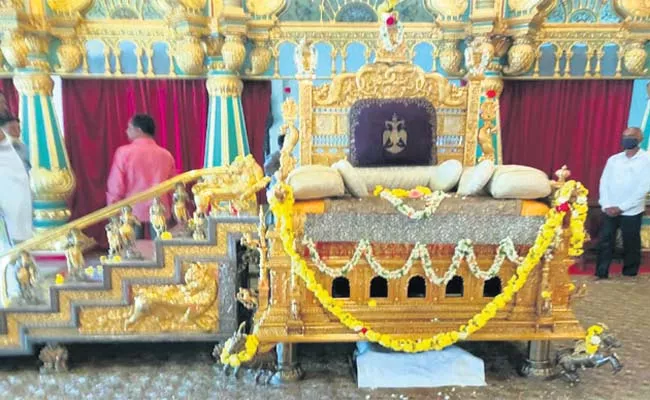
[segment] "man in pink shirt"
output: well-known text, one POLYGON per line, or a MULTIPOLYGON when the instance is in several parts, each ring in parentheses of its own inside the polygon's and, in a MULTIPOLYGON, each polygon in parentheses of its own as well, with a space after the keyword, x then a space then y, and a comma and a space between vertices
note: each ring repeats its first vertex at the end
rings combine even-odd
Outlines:
MULTIPOLYGON (((130 120, 126 132, 131 143, 118 148, 114 155, 113 161, 107 184, 107 204, 112 204, 146 190, 175 176, 176 170, 174 158, 169 151, 157 145, 154 139, 155 131, 155 125, 153 119, 147 114, 137 114, 130 120)), ((138 229, 137 236, 139 240, 144 238, 144 228, 148 227, 153 239, 154 235, 149 222, 149 210, 152 200, 133 205, 133 213, 143 224, 142 229, 138 229)), ((165 206, 167 220, 171 216, 170 195, 161 196, 161 202, 165 206)))

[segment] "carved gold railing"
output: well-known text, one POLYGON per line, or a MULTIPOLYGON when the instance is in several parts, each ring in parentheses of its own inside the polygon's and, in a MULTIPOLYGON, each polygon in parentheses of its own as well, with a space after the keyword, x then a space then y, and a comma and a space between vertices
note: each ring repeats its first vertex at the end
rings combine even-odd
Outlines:
POLYGON ((41 233, 33 238, 19 244, 7 252, 0 254, 0 270, 1 292, 3 304, 9 299, 6 275, 7 269, 11 260, 23 252, 29 252, 43 249, 45 245, 59 238, 68 236, 73 231, 79 231, 99 223, 119 214, 124 207, 157 198, 173 190, 178 185, 203 180, 196 184, 193 193, 197 208, 210 206, 214 209, 224 202, 247 205, 238 209, 256 210, 256 205, 246 204, 256 193, 267 185, 271 178, 264 177, 262 169, 254 160, 251 155, 244 157, 240 157, 229 166, 217 167, 188 171, 140 193, 111 205, 86 215, 65 225, 41 233))

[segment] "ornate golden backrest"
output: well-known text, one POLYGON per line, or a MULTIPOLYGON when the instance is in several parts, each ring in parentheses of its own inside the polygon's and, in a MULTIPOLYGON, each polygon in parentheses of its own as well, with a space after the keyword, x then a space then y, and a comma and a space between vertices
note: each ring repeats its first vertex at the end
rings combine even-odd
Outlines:
POLYGON ((350 140, 349 121, 349 112, 352 105, 359 100, 374 99, 409 99, 420 98, 428 100, 435 107, 437 120, 436 138, 437 157, 438 163, 452 158, 463 162, 466 139, 467 88, 452 85, 443 75, 435 73, 426 73, 418 66, 411 64, 392 64, 377 63, 364 66, 356 73, 346 73, 335 76, 332 82, 317 87, 311 77, 299 79, 299 101, 300 165, 319 164, 329 165, 348 156, 350 140))

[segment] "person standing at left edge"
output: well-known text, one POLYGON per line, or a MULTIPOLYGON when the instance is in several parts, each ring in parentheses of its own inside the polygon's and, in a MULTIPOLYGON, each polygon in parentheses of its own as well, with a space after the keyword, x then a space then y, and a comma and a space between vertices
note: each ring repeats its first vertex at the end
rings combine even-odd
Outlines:
POLYGON ((645 198, 650 189, 650 156, 639 147, 643 137, 640 128, 628 128, 623 132, 622 143, 624 151, 609 157, 600 181, 600 204, 605 217, 600 239, 600 247, 597 262, 596 277, 602 279, 608 278, 610 266, 616 242, 616 234, 619 227, 622 232, 624 256, 623 276, 637 276, 641 260, 641 239, 640 234, 642 218, 645 210, 645 198))

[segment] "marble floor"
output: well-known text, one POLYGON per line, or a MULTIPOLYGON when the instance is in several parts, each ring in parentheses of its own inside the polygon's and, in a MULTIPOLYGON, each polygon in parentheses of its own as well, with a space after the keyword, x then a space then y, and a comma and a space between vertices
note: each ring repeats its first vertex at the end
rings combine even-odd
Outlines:
POLYGON ((519 377, 515 369, 524 354, 524 343, 467 343, 462 346, 485 360, 488 386, 480 388, 462 388, 456 387, 409 390, 396 389, 366 390, 357 389, 351 377, 346 359, 351 350, 348 345, 307 346, 301 347, 301 361, 307 373, 305 381, 284 388, 256 386, 250 374, 237 381, 223 376, 210 358, 211 344, 133 345, 79 345, 70 347, 72 372, 66 374, 42 376, 38 374, 36 357, 3 359, 0 363, 0 399, 102 399, 157 399, 397 399, 591 399, 650 399, 650 316, 647 311, 650 300, 650 275, 634 279, 615 278, 596 282, 586 279, 589 290, 586 298, 577 301, 576 311, 586 326, 598 322, 605 322, 624 344, 618 352, 626 367, 617 375, 613 377, 609 365, 594 371, 584 371, 582 384, 573 387, 562 380, 532 380, 519 377))

